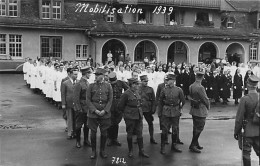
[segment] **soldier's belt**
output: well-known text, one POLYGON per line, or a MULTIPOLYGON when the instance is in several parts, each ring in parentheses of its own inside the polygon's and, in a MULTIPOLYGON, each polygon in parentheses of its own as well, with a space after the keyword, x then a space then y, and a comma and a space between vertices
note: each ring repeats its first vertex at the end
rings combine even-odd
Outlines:
POLYGON ((104 104, 108 103, 106 102, 108 101, 103 101, 99 100, 101 101, 93 101, 93 103, 104 104))
POLYGON ((127 107, 134 108, 138 108, 138 106, 128 105, 127 106, 127 107))

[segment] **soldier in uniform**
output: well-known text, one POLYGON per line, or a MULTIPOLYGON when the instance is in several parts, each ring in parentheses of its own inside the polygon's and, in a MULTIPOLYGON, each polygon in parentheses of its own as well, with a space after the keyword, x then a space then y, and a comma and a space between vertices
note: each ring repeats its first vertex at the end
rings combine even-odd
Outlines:
POLYGON ((95 83, 90 84, 88 89, 87 92, 87 106, 89 107, 88 114, 87 124, 90 129, 91 129, 91 139, 92 153, 90 157, 91 159, 95 159, 96 157, 96 139, 97 129, 99 126, 101 134, 100 149, 100 156, 103 158, 107 158, 107 154, 105 154, 105 148, 107 136, 107 129, 110 127, 111 123, 111 114, 110 109, 112 104, 113 96, 113 92, 112 88, 110 84, 104 81, 104 76, 107 72, 106 70, 101 68, 97 68, 95 73, 95 77, 96 77, 95 83))
POLYGON ((162 128, 161 139, 161 154, 165 154, 165 141, 169 130, 172 126, 172 143, 171 150, 175 151, 176 152, 182 152, 181 150, 176 147, 177 138, 178 132, 179 118, 181 115, 181 110, 185 102, 184 94, 181 88, 175 86, 176 76, 173 74, 168 74, 166 79, 167 81, 167 87, 163 89, 160 95, 159 100, 159 105, 158 114, 161 114, 161 124, 162 128))
POLYGON ((141 77, 140 75, 141 84, 140 88, 139 93, 141 97, 142 103, 142 109, 144 117, 148 124, 150 137, 150 143, 153 144, 157 144, 157 143, 154 138, 154 130, 153 121, 154 119, 153 114, 155 113, 156 109, 155 94, 153 88, 147 85, 148 83, 148 76, 146 75, 142 75, 141 77))
POLYGON ((79 148, 81 147, 80 139, 81 137, 81 130, 83 123, 84 125, 84 129, 83 127, 84 135, 84 145, 90 146, 90 143, 88 139, 89 132, 89 128, 87 126, 87 117, 88 107, 86 103, 86 93, 89 86, 89 84, 88 80, 92 71, 91 67, 83 67, 82 69, 81 67, 82 76, 78 83, 76 83, 75 88, 74 94, 75 96, 75 118, 76 126, 75 124, 76 130, 75 132, 76 136, 76 147, 79 148))
POLYGON ((133 157, 133 134, 134 130, 136 132, 139 149, 139 156, 140 156, 148 158, 150 157, 144 152, 143 145, 143 138, 142 134, 143 128, 143 114, 141 106, 141 98, 139 94, 138 93, 139 87, 139 83, 137 79, 135 78, 132 78, 128 79, 129 86, 130 88, 123 93, 120 100, 118 104, 118 109, 123 112, 123 116, 126 124, 127 139, 129 152, 128 155, 130 158, 133 157))
POLYGON ((189 148, 191 152, 200 153, 202 152, 200 150, 204 148, 200 146, 198 140, 200 135, 204 128, 207 115, 208 115, 208 111, 210 108, 210 102, 207 96, 205 89, 201 84, 202 81, 204 77, 205 72, 200 69, 196 72, 196 81, 191 85, 189 89, 190 93, 191 101, 191 107, 190 114, 192 115, 193 123, 193 135, 191 143, 189 148))
POLYGON ((64 109, 66 110, 67 124, 68 135, 67 139, 72 139, 74 136, 74 110, 75 98, 73 94, 74 94, 74 90, 76 82, 77 74, 78 74, 78 70, 74 68, 72 68, 68 70, 68 78, 65 82, 64 80, 62 87, 61 85, 61 93, 62 105, 62 109, 64 109))
POLYGON ((252 146, 258 158, 259 156, 260 146, 259 143, 259 124, 255 124, 253 121, 253 117, 255 113, 256 109, 260 110, 259 101, 260 103, 259 95, 256 90, 257 86, 257 84, 260 80, 260 78, 256 77, 255 75, 251 75, 248 79, 247 82, 248 94, 242 97, 239 104, 238 109, 236 116, 234 132, 234 138, 239 141, 239 148, 243 150, 242 155, 243 153, 243 162, 244 166, 251 166, 251 157, 250 159, 251 151, 252 146), (242 128, 244 128, 244 134, 241 133, 242 128))
POLYGON ((108 146, 116 145, 117 146, 121 146, 121 144, 118 140, 118 136, 119 124, 121 122, 122 118, 122 112, 118 110, 118 108, 117 106, 120 98, 124 89, 125 92, 129 87, 124 81, 118 80, 117 79, 116 74, 115 72, 111 72, 108 76, 109 77, 109 81, 112 87, 113 91, 113 100, 112 105, 110 110, 111 114, 111 125, 108 130, 108 146))
MULTIPOLYGON (((156 108, 158 111, 159 105, 159 98, 162 90, 167 87, 167 81, 166 79, 167 75, 165 75, 164 80, 164 82, 158 85, 156 93, 156 102, 157 108, 156 108)), ((158 115, 159 119, 160 130, 162 130, 161 119, 161 112, 157 111, 158 115)), ((168 136, 164 139, 166 139, 165 142, 165 144, 169 144, 168 140, 168 136)))

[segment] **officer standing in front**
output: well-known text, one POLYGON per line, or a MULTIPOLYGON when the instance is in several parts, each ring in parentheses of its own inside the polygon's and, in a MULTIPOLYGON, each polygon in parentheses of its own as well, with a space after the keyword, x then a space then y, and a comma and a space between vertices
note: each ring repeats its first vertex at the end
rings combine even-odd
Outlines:
POLYGON ((142 103, 142 107, 143 115, 148 124, 150 137, 150 143, 153 144, 157 144, 157 143, 154 138, 154 128, 153 123, 154 119, 153 114, 155 113, 156 109, 155 94, 153 88, 148 86, 148 79, 147 75, 142 75, 141 77, 140 75, 141 84, 140 88, 139 93, 141 97, 142 103))
POLYGON ((76 133, 75 131, 76 137, 76 147, 79 148, 81 147, 80 139, 81 137, 81 130, 83 123, 84 125, 84 129, 83 127, 84 135, 84 145, 89 146, 90 146, 90 143, 88 139, 89 132, 89 128, 87 126, 87 117, 88 107, 86 103, 86 93, 89 86, 89 84, 88 79, 89 79, 92 72, 92 71, 91 67, 83 67, 82 69, 81 67, 82 76, 80 80, 75 86, 74 97, 75 95, 75 111, 76 133))
POLYGON ((121 122, 122 118, 122 112, 118 110, 118 103, 124 89, 125 92, 129 87, 124 81, 118 80, 117 81, 116 73, 114 72, 112 72, 108 74, 110 84, 111 84, 113 91, 113 100, 112 105, 110 110, 111 114, 111 125, 108 130, 108 146, 116 145, 117 146, 121 146, 121 144, 118 140, 118 136, 119 124, 121 122))
POLYGON ((123 93, 118 104, 118 109, 123 112, 123 116, 126 124, 127 139, 129 152, 128 155, 131 159, 133 156, 133 133, 135 130, 137 137, 137 141, 139 148, 139 155, 143 157, 149 158, 149 156, 144 152, 143 145, 143 138, 142 134, 143 128, 143 114, 141 106, 141 98, 138 92, 139 88, 139 83, 137 79, 135 78, 131 78, 129 79, 128 80, 129 86, 130 88, 123 93))
POLYGON ((260 145, 259 144, 259 123, 257 124, 253 122, 253 119, 256 109, 258 109, 258 113, 260 108, 259 101, 260 103, 259 95, 256 90, 257 89, 257 85, 260 80, 260 78, 256 77, 255 75, 251 75, 248 79, 247 82, 248 94, 242 97, 239 104, 238 109, 236 116, 234 134, 234 138, 239 141, 239 148, 243 150, 242 154, 243 158, 243 162, 244 166, 251 166, 251 148, 253 147, 254 151, 259 158, 260 145), (242 128, 244 128, 244 134, 241 133, 242 128))
POLYGON ((110 84, 104 81, 104 76, 107 72, 106 70, 101 68, 97 68, 95 73, 94 73, 96 77, 95 83, 90 84, 88 89, 87 92, 87 106, 89 107, 87 124, 88 126, 91 130, 91 139, 92 153, 90 157, 91 159, 95 159, 96 157, 96 139, 97 129, 99 126, 101 134, 100 149, 100 156, 103 158, 107 158, 107 155, 105 153, 105 147, 107 136, 107 129, 110 127, 111 123, 111 114, 110 109, 112 104, 113 96, 113 92, 112 88, 110 84))
POLYGON ((201 84, 202 81, 204 77, 205 72, 201 69, 198 69, 198 71, 196 71, 195 81, 189 88, 191 100, 191 107, 190 114, 192 115, 193 123, 193 135, 191 143, 189 148, 191 152, 200 153, 203 148, 203 147, 200 146, 198 140, 200 135, 204 128, 206 120, 207 114, 208 116, 208 111, 210 108, 210 102, 208 97, 207 96, 205 89, 201 84))
POLYGON ((164 88, 161 93, 159 99, 159 103, 158 114, 161 114, 161 125, 162 129, 161 138, 161 154, 165 155, 165 143, 168 132, 171 127, 172 127, 172 143, 171 150, 177 152, 182 152, 181 150, 176 147, 179 118, 181 114, 181 110, 185 103, 185 99, 184 94, 181 88, 180 88, 176 86, 175 87, 176 75, 172 74, 168 74, 166 79, 167 81, 167 87, 164 88))

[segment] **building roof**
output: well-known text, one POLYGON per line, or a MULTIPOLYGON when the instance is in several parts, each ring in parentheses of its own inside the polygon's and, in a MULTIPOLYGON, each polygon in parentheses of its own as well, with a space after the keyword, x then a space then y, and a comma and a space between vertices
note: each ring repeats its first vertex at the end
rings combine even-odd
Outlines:
POLYGON ((251 37, 257 37, 251 33, 247 31, 243 31, 240 29, 226 29, 210 28, 204 27, 206 28, 198 27, 192 27, 170 26, 155 26, 140 24, 109 24, 111 25, 103 24, 98 24, 96 28, 92 31, 91 30, 91 34, 96 35, 112 35, 127 36, 131 37, 142 36, 157 37, 166 38, 177 37, 184 38, 188 37, 190 38, 197 37, 197 39, 201 37, 202 38, 219 38, 224 39, 222 38, 237 39, 248 39, 251 37))
POLYGON ((229 4, 233 6, 237 11, 249 12, 253 12, 257 11, 260 12, 260 0, 226 0, 229 4))
POLYGON ((136 5, 140 4, 151 5, 165 5, 169 6, 169 5, 173 6, 186 7, 196 7, 207 8, 220 9, 221 0, 116 0, 121 4, 129 4, 136 5))

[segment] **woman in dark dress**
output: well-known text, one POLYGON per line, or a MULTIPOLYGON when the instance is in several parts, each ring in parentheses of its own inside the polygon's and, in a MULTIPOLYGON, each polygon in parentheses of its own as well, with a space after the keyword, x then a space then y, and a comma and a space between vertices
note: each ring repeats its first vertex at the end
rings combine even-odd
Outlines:
POLYGON ((252 74, 253 76, 253 72, 250 70, 248 70, 244 78, 244 95, 248 94, 247 84, 247 80, 252 74))
POLYGON ((243 85, 242 76, 240 73, 240 69, 237 69, 234 76, 233 85, 233 99, 235 99, 235 104, 238 104, 238 98, 239 100, 242 96, 243 85))

